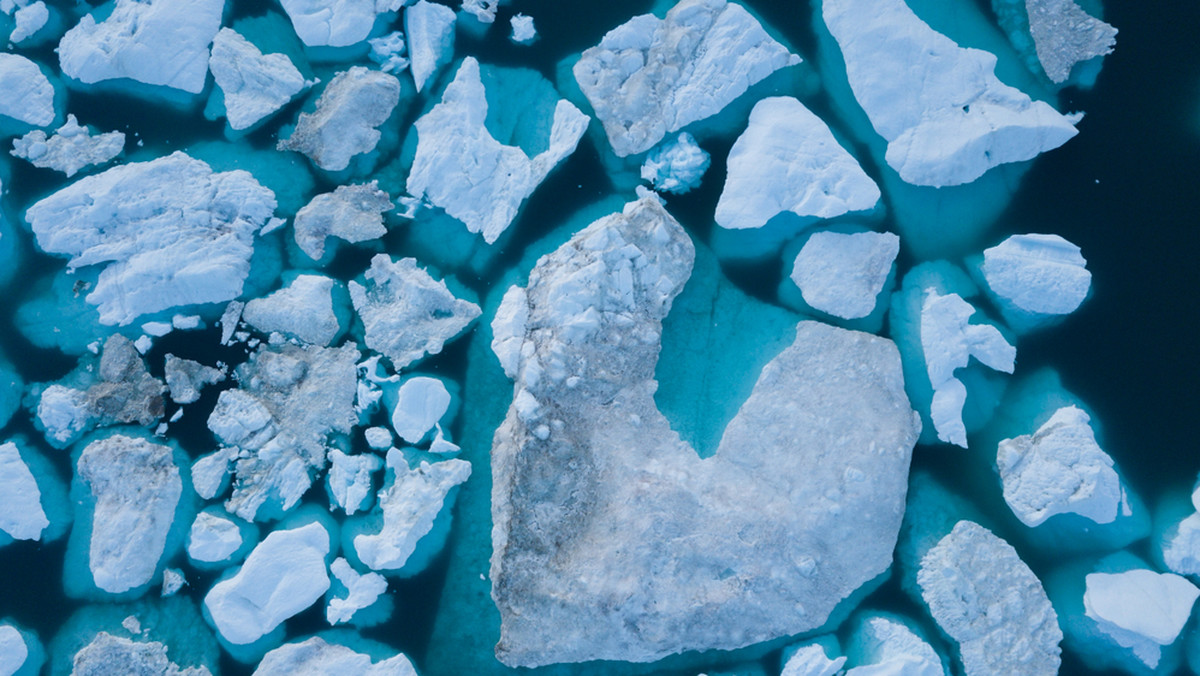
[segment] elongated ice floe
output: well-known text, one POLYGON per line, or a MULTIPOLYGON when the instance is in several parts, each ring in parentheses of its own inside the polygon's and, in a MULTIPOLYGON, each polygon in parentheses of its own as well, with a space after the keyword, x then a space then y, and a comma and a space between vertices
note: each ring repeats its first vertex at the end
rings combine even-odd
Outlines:
POLYGON ((399 80, 392 75, 360 66, 355 66, 334 76, 317 100, 314 112, 301 114, 291 135, 277 144, 278 149, 299 152, 307 156, 319 167, 328 171, 339 171, 347 168, 354 156, 373 151, 382 136, 377 128, 387 120, 398 103, 401 89, 399 80))
POLYGON ((805 302, 814 308, 840 318, 851 319, 866 317, 873 312, 899 250, 899 238, 891 233, 861 232, 848 234, 827 231, 814 233, 803 246, 794 261, 790 277, 800 289, 805 302))
POLYGON ((962 521, 923 556, 917 578, 923 597, 939 627, 958 644, 959 654, 966 674, 983 676, 1003 673, 1053 676, 1059 672, 1062 634, 1057 622, 1057 616, 1041 584, 1012 547, 985 528, 971 521, 962 521))
POLYGON ((79 124, 74 115, 68 115, 66 123, 49 136, 42 130, 33 130, 24 136, 14 140, 11 154, 26 160, 38 167, 53 169, 65 173, 69 179, 85 167, 107 163, 123 151, 125 142, 125 135, 119 131, 90 135, 88 128, 79 124))
POLYGON ((41 503, 41 492, 33 474, 22 458, 16 444, 10 441, 0 445, 0 495, 5 496, 0 502, 0 531, 17 540, 39 540, 50 522, 41 503))
POLYGON ((1097 572, 1086 575, 1083 602, 1086 616, 1096 622, 1098 629, 1118 645, 1129 650, 1147 667, 1154 670, 1160 662, 1163 647, 1173 644, 1179 636, 1188 620, 1195 602, 1200 595, 1200 589, 1183 577, 1170 573, 1159 573, 1146 569, 1134 569, 1116 573, 1097 572))
POLYGON ((428 80, 438 69, 450 61, 454 50, 454 32, 456 15, 450 7, 425 0, 421 0, 405 9, 404 20, 405 31, 407 35, 411 72, 417 91, 421 91, 428 80))
POLYGON ((850 212, 874 208, 880 197, 880 191, 855 160, 836 140, 826 124, 796 99, 789 97, 773 97, 759 101, 751 113, 747 129, 735 142, 728 157, 727 179, 715 212, 716 223, 725 228, 740 229, 761 227, 777 214, 788 211, 802 217, 831 218, 850 212))
POLYGON ((293 225, 295 241, 304 253, 314 260, 320 260, 325 254, 327 237, 333 236, 351 243, 356 243, 379 238, 387 233, 383 214, 395 208, 388 193, 378 188, 377 181, 364 184, 338 186, 333 192, 317 195, 297 213, 293 225))
POLYGON ((492 595, 502 615, 497 656, 510 667, 604 659, 645 662, 684 650, 731 649, 820 627, 841 600, 888 568, 901 517, 909 457, 920 426, 904 392, 899 353, 889 340, 813 322, 800 322, 794 343, 764 367, 752 392, 726 430, 714 457, 703 459, 673 431, 653 400, 663 318, 690 275, 695 249, 682 228, 651 194, 586 228, 535 265, 524 293, 506 295, 505 303, 526 303, 525 320, 496 331, 522 343, 516 357, 513 401, 492 445, 493 519, 492 595), (795 574, 775 576, 782 567, 795 574))
POLYGON ((41 250, 69 257, 68 268, 103 265, 97 283, 85 299, 98 307, 101 323, 126 325, 142 315, 183 305, 228 301, 240 295, 249 270, 255 235, 273 215, 276 204, 273 193, 243 170, 215 173, 208 164, 179 152, 152 161, 126 164, 80 180, 29 207, 26 215, 41 250))
POLYGON ((519 147, 506 145, 493 138, 485 125, 488 106, 477 60, 469 56, 462 63, 454 80, 447 88, 440 103, 417 122, 418 143, 412 169, 407 181, 407 191, 415 197, 426 199, 466 224, 469 231, 481 234, 487 243, 493 243, 511 223, 523 202, 561 161, 574 151, 588 124, 588 117, 566 100, 559 100, 555 108, 548 148, 531 158, 519 147))
POLYGON ((415 258, 405 258, 394 262, 384 253, 372 258, 370 269, 365 274, 365 285, 353 280, 348 284, 354 308, 364 324, 364 341, 367 347, 386 356, 397 371, 428 354, 438 354, 446 342, 458 335, 482 313, 479 305, 454 297, 443 281, 435 280, 423 269, 417 267, 415 258))
POLYGON ((1074 66, 1080 62, 1111 53, 1115 44, 1117 29, 1091 16, 1073 0, 1024 0, 1030 34, 1033 39, 1038 59, 1045 73, 1053 82, 1061 84, 1068 79, 1074 66))
POLYGON ((331 548, 330 534, 320 522, 313 522, 300 527, 272 532, 251 552, 243 566, 233 575, 215 584, 204 598, 204 606, 221 636, 231 644, 244 645, 252 643, 272 632, 285 620, 304 610, 318 600, 331 585, 325 559, 331 548))
POLYGON ((149 584, 164 553, 182 493, 182 479, 170 448, 141 438, 115 435, 91 443, 83 450, 77 463, 77 479, 88 492, 88 500, 92 503, 87 562, 94 585, 107 593, 118 594, 149 584))
POLYGON ((224 0, 196 0, 182 4, 171 0, 116 0, 112 13, 98 23, 90 13, 62 37, 57 50, 63 73, 86 84, 125 78, 152 85, 160 85, 196 94, 203 90, 208 73, 210 44, 220 28, 225 4, 224 0))
POLYGON ((356 652, 350 648, 341 645, 330 643, 319 637, 313 637, 301 642, 285 644, 267 653, 254 672, 254 676, 292 676, 314 674, 340 674, 364 676, 418 676, 416 671, 406 656, 399 654, 375 662, 370 655, 356 652))
POLYGON ((1036 527, 1055 514, 1074 513, 1101 524, 1114 522, 1124 499, 1120 479, 1113 465, 1113 460, 1098 445, 1087 414, 1075 406, 1059 408, 1035 433, 1001 441, 998 447, 997 463, 1002 481, 1005 500, 1018 518, 1027 526, 1036 527))
POLYGON ((0 117, 8 117, 33 126, 43 127, 53 123, 55 116, 54 98, 55 94, 54 87, 36 63, 22 56, 0 51, 0 88, 5 94, 0 100, 0 117))
POLYGON ((962 419, 962 412, 967 396, 966 386, 953 375, 957 369, 966 367, 973 356, 988 367, 1006 373, 1012 373, 1015 365, 1016 350, 995 327, 989 324, 970 324, 970 320, 976 309, 956 293, 941 295, 934 289, 927 289, 921 312, 920 335, 928 376, 934 391, 930 412, 939 440, 967 448, 966 429, 962 419))
POLYGON ((825 0, 822 4, 824 21, 842 50, 851 89, 877 132, 888 142, 885 160, 906 181, 917 185, 950 186, 972 182, 996 165, 1027 160, 1063 144, 1077 133, 1071 121, 1048 105, 1000 82, 995 76, 996 56, 986 51, 961 47, 928 26, 901 0, 825 0))
POLYGON ((280 109, 313 83, 306 80, 285 54, 265 54, 240 34, 229 28, 222 28, 213 39, 209 66, 216 82, 224 97, 225 116, 233 130, 247 129, 280 109))
POLYGON ((620 157, 646 152, 668 134, 719 112, 753 85, 780 68, 801 62, 771 37, 742 6, 722 0, 682 0, 661 19, 649 14, 637 16, 606 34, 600 44, 583 52, 572 73, 603 126, 614 151, 620 157))
POLYGON ((265 297, 253 299, 246 303, 243 313, 243 321, 265 333, 277 332, 313 345, 328 346, 339 333, 341 328, 335 312, 333 295, 334 287, 341 284, 329 276, 300 274, 286 286, 265 297))
POLYGON ((1026 234, 1010 236, 997 246, 986 249, 979 267, 988 292, 1009 324, 1016 330, 1026 330, 1045 324, 1057 317, 1075 311, 1087 297, 1091 284, 1091 276, 1079 247, 1057 235, 1026 234))

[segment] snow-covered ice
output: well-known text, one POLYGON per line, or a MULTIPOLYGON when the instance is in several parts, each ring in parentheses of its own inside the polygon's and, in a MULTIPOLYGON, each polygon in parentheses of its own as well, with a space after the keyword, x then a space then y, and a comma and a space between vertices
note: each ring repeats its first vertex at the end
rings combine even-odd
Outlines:
POLYGON ((1004 498, 1014 513, 1026 526, 1035 527, 1056 514, 1074 513, 1101 524, 1113 522, 1124 500, 1120 479, 1113 465, 1113 460, 1098 445, 1087 414, 1076 406, 1067 406, 1057 410, 1035 433, 1001 441, 998 446, 997 464, 1003 485, 1004 498))
POLYGON ((39 540, 43 532, 50 524, 41 503, 41 492, 33 474, 22 458, 16 444, 10 441, 0 444, 0 496, 4 496, 0 503, 0 531, 17 540, 39 540))
POLYGON ((373 62, 379 64, 381 70, 386 73, 399 73, 410 66, 410 61, 405 55, 407 50, 403 32, 394 31, 381 37, 369 39, 370 50, 369 57, 373 62))
POLYGON ((846 670, 846 676, 945 676, 947 673, 936 650, 910 627, 909 622, 901 617, 879 613, 860 616, 856 622, 846 648, 847 662, 850 668, 846 670))
POLYGON ((168 354, 165 358, 164 367, 164 377, 172 400, 179 404, 188 404, 197 401, 200 397, 200 391, 204 387, 224 380, 225 374, 221 371, 192 360, 179 358, 172 354, 168 354))
POLYGON ((1077 133, 1071 121, 1043 101, 1033 101, 1026 94, 1001 82, 995 75, 996 56, 983 50, 959 47, 954 41, 929 27, 901 0, 825 0, 821 5, 825 23, 841 48, 851 89, 877 132, 888 142, 885 160, 907 183, 928 186, 951 186, 972 182, 994 166, 1031 159, 1042 152, 1059 147, 1077 133))
POLYGON ((573 68, 574 77, 602 123, 615 153, 621 157, 648 151, 668 134, 719 112, 753 85, 779 69, 801 61, 770 36, 752 15, 740 5, 722 0, 681 0, 661 19, 649 14, 637 16, 607 33, 599 45, 586 50, 573 68))
POLYGON ((229 517, 207 510, 199 513, 190 528, 186 547, 188 555, 191 559, 204 563, 218 563, 229 559, 244 545, 240 526, 229 517))
POLYGON ((727 177, 714 217, 718 225, 731 229, 760 228, 777 214, 788 211, 802 217, 831 218, 850 212, 872 209, 880 199, 880 190, 855 160, 837 141, 825 123, 796 99, 789 97, 770 97, 758 102, 751 113, 748 127, 732 146, 727 163, 727 177))
POLYGON ((212 42, 210 68, 224 98, 225 115, 231 128, 235 130, 247 129, 277 111, 314 83, 305 79, 285 54, 276 53, 265 54, 243 36, 230 28, 221 28, 212 42))
POLYGON ((335 447, 329 451, 328 457, 330 466, 327 480, 334 503, 343 509, 347 515, 352 515, 368 505, 373 482, 373 475, 383 467, 383 461, 379 456, 369 453, 350 455, 344 453, 335 447))
POLYGON ((409 659, 401 653, 375 662, 370 655, 356 652, 350 648, 328 642, 320 637, 313 637, 301 642, 286 644, 272 650, 265 655, 255 671, 253 676, 316 676, 332 674, 363 676, 418 676, 409 659))
POLYGON ((413 197, 424 198, 466 224, 470 232, 481 233, 487 243, 492 244, 514 219, 521 205, 560 162, 574 151, 587 126, 589 118, 567 100, 559 100, 555 107, 548 148, 531 158, 520 147, 506 145, 492 137, 485 124, 488 106, 477 60, 468 56, 461 64, 453 82, 446 88, 441 102, 416 122, 418 143, 412 169, 407 181, 407 190, 413 197))
POLYGON ((66 123, 49 136, 43 130, 33 130, 24 136, 14 140, 11 154, 26 160, 38 167, 53 169, 65 173, 69 179, 85 167, 104 164, 113 159, 124 150, 125 135, 119 131, 90 135, 87 127, 80 125, 74 115, 68 115, 66 123))
POLYGON ((377 181, 363 184, 337 186, 333 192, 320 194, 316 196, 296 214, 293 227, 296 243, 304 253, 314 260, 319 260, 325 255, 327 237, 333 236, 352 243, 356 243, 379 238, 387 233, 383 214, 395 208, 388 193, 378 188, 377 181))
POLYGON ((0 674, 12 675, 18 673, 24 666, 29 654, 29 649, 19 630, 8 624, 0 625, 0 674))
POLYGON ((420 0, 405 10, 404 21, 405 31, 407 35, 411 72, 417 91, 421 91, 430 77, 453 58, 456 15, 450 7, 425 0, 420 0))
POLYGON ((43 127, 52 123, 56 116, 54 104, 55 91, 52 84, 36 63, 20 55, 0 51, 0 90, 6 93, 0 100, 0 116, 5 116, 34 126, 43 127))
POLYGON ((510 23, 511 33, 510 38, 514 43, 521 44, 528 44, 533 42, 537 37, 537 32, 533 17, 519 13, 517 13, 510 18, 510 23))
POLYGON ((114 676, 118 674, 166 676, 211 676, 211 672, 205 666, 181 668, 169 658, 167 645, 156 641, 132 640, 101 631, 84 647, 75 654, 71 662, 73 667, 72 676, 114 676))
POLYGON ((84 178, 32 205, 25 214, 41 250, 69 257, 68 268, 105 265, 86 301, 98 307, 101 323, 127 325, 142 315, 184 305, 229 301, 241 294, 249 270, 255 234, 274 215, 275 195, 243 170, 214 173, 207 163, 177 152, 151 161, 126 164, 84 178))
POLYGON ((340 325, 335 312, 333 293, 336 280, 322 275, 305 274, 299 275, 286 286, 264 297, 252 299, 246 303, 242 317, 245 322, 264 333, 276 332, 318 346, 328 346, 340 332, 340 325))
POLYGON ((1161 658, 1162 647, 1175 643, 1191 614, 1193 605, 1200 594, 1200 589, 1183 577, 1170 573, 1159 573, 1146 569, 1136 569, 1118 573, 1091 573, 1086 576, 1083 601, 1087 617, 1095 621, 1099 629, 1122 647, 1131 649, 1138 659, 1153 670, 1161 658))
POLYGON ((33 36, 46 25, 50 17, 49 9, 43 1, 39 0, 18 8, 13 14, 14 24, 13 29, 9 36, 9 41, 15 44, 19 44, 33 36))
POLYGON ((385 122, 399 102, 401 87, 398 79, 393 75, 359 66, 355 66, 334 76, 316 101, 315 110, 301 114, 291 135, 277 144, 278 149, 295 151, 306 155, 319 167, 328 171, 340 171, 347 168, 354 156, 373 151, 382 136, 377 128, 385 122))
POLYGON ((1023 324, 1050 316, 1069 314, 1079 307, 1088 295, 1091 283, 1091 276, 1079 247, 1057 235, 1035 234, 1012 235, 998 245, 985 250, 980 268, 988 290, 1007 319, 1023 324))
POLYGON ((418 376, 407 380, 399 387, 391 415, 392 428, 401 439, 410 444, 417 444, 430 433, 448 410, 451 402, 451 396, 440 379, 430 377, 418 376))
POLYGON ((367 38, 371 31, 378 13, 390 10, 389 3, 382 0, 279 0, 289 17, 296 33, 307 46, 314 47, 344 47, 358 43, 367 38))
POLYGON ((873 311, 899 250, 899 239, 895 234, 873 232, 843 233, 825 231, 814 233, 803 246, 794 261, 790 277, 799 288, 806 303, 818 310, 843 319, 855 319, 869 316, 873 311))

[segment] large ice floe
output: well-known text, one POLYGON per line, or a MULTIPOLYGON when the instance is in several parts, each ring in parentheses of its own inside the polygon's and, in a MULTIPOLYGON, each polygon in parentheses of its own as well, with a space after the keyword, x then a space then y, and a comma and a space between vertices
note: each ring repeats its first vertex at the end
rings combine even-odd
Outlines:
POLYGON ((195 0, 186 4, 167 0, 115 0, 111 13, 99 22, 90 13, 62 37, 57 50, 63 73, 86 84, 125 78, 146 84, 164 86, 195 94, 200 94, 206 83, 209 61, 209 46, 220 28, 225 4, 222 0, 195 0))
POLYGON ((800 323, 795 342, 765 367, 751 395, 726 430, 715 456, 702 460, 674 433, 652 399, 662 320, 691 272, 693 247, 683 230, 652 196, 592 224, 535 266, 526 288, 506 293, 502 315, 513 319, 495 327, 497 341, 521 343, 502 358, 516 380, 512 405, 494 440, 492 593, 503 618, 497 656, 507 664, 525 666, 598 659, 649 661, 684 650, 733 648, 820 627, 843 598, 887 569, 901 515, 906 471, 920 425, 903 391, 898 354, 891 341, 812 322, 800 323), (798 575, 775 576, 782 565, 798 575))
POLYGON ((178 306, 226 301, 238 297, 248 274, 255 236, 273 215, 276 204, 273 194, 245 171, 215 172, 204 162, 179 152, 155 160, 126 164, 80 180, 31 206, 25 214, 42 251, 71 258, 67 267, 105 266, 86 301, 98 307, 102 323, 127 325, 140 316, 178 306))
POLYGON ((851 88, 878 133, 888 141, 886 161, 906 182, 928 186, 951 186, 972 182, 997 165, 1031 159, 1042 152, 1058 147, 1078 133, 1070 120, 1042 101, 1032 101, 1028 95, 1001 82, 995 75, 996 56, 986 51, 961 47, 923 22, 902 0, 822 0, 824 22, 841 47, 851 88))
POLYGON ((447 87, 441 102, 416 123, 418 143, 412 169, 407 181, 407 189, 414 197, 423 198, 465 223, 470 232, 480 233, 490 245, 511 223, 523 202, 564 158, 572 153, 587 127, 588 118, 567 100, 560 100, 555 106, 548 147, 531 158, 521 147, 506 145, 495 139, 485 125, 488 107, 478 62, 469 56, 461 64, 453 82, 447 87))
POLYGON ((606 34, 600 44, 583 52, 572 72, 602 124, 615 153, 622 157, 647 151, 672 132, 717 113, 752 86, 780 68, 798 63, 800 59, 772 38, 743 6, 721 0, 684 0, 670 9, 662 20, 649 13, 636 17, 606 34))

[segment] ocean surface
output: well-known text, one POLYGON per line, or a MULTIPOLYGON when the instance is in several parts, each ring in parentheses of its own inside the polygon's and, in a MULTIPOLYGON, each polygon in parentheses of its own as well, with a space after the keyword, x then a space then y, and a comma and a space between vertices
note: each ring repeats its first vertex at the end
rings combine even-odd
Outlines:
MULTIPOLYGON (((1077 137, 1033 162, 1009 205, 981 237, 978 250, 1015 233, 1055 233, 1080 246, 1094 278, 1091 298, 1060 325, 1022 338, 1018 348, 1018 372, 1054 367, 1066 387, 1094 411, 1105 445, 1131 488, 1153 509, 1161 495, 1190 490, 1200 472, 1200 263, 1200 4, 1187 0, 1140 3, 1109 0, 1103 18, 1121 31, 1092 89, 1066 88, 1061 95, 1059 110, 1086 112, 1077 137)), ((442 593, 469 573, 459 558, 491 524, 471 522, 487 493, 463 491, 454 527, 448 546, 424 573, 390 583, 397 607, 392 619, 361 634, 407 654, 423 675, 468 673, 446 658, 459 636, 467 653, 494 642, 485 598, 477 598, 478 607, 447 608, 467 597, 442 593), (480 618, 477 624, 447 629, 445 615, 480 618)), ((515 0, 484 37, 459 33, 457 56, 474 55, 484 63, 532 67, 554 82, 559 62, 597 43, 606 31, 653 6, 643 1, 582 2, 515 0), (540 38, 533 46, 516 46, 507 41, 507 19, 515 10, 535 17, 540 38)), ((64 263, 37 251, 21 218, 24 207, 70 181, 17 160, 0 161, 5 190, 0 203, 16 230, 18 257, 0 293, 0 348, 27 383, 60 379, 74 367, 75 358, 34 344, 14 329, 17 312, 64 263)), ((484 299, 536 244, 581 208, 605 198, 634 196, 613 190, 590 135, 526 203, 496 264, 483 271, 462 271, 458 280, 484 299)), ((223 123, 206 120, 197 109, 154 107, 127 94, 71 91, 69 111, 99 130, 123 130, 130 137, 125 159, 145 159, 222 136, 223 123)), ((49 643, 82 604, 61 591, 66 537, 49 544, 18 542, 0 548, 0 618, 11 617, 49 643)), ((995 482, 987 487, 990 449, 918 446, 912 465, 980 497, 977 506, 986 512, 1005 509, 995 482)), ((699 241, 711 241, 711 215, 723 183, 731 136, 701 143, 714 160, 699 190, 667 199, 669 209, 699 241)), ((743 0, 807 61, 818 52, 809 0, 743 0)), ((218 346, 219 328, 173 333, 157 341, 147 356, 153 374, 161 376, 164 354, 234 365, 246 359, 246 348, 218 346)), ((209 390, 170 433, 193 457, 213 449, 204 419, 225 384, 209 390)), ((773 302, 782 267, 729 265, 724 272, 749 295, 773 302)), ((23 408, 2 432, 3 438, 26 437, 66 478, 72 474, 69 453, 48 448, 23 408)), ((422 369, 457 379, 467 378, 472 336, 465 336, 422 365, 422 369)), ((474 413, 469 393, 453 435, 460 441, 487 438, 466 428, 494 426, 508 402, 489 402, 491 413, 474 413)), ((866 606, 921 617, 922 611, 891 580, 867 599, 866 606)), ((264 151, 272 147, 281 127, 292 123, 302 104, 296 101, 269 124, 238 142, 264 151)), ((344 247, 329 273, 347 280, 363 271, 372 252, 344 247)), ((327 630, 321 602, 286 623, 289 638, 327 630)), ((173 563, 188 572, 188 586, 180 593, 198 604, 218 574, 192 571, 181 551, 173 563)), ((234 18, 279 10, 266 0, 232 0, 234 18)), ((475 466, 472 483, 488 473, 486 444, 463 449, 475 466)), ((745 662, 717 654, 704 668, 749 673, 745 662)), ((410 255, 408 238, 394 230, 383 242, 392 256, 410 255)), ((1091 674, 1075 654, 1064 650, 1062 674, 1091 674)), ((221 673, 246 675, 254 669, 221 654, 221 673)), ((768 674, 778 674, 779 651, 751 659, 768 674)), ((1027 559, 1036 573, 1050 570, 1061 562, 1042 553, 1027 559)), ((21 52, 46 64, 56 64, 51 45, 21 52)), ((818 93, 806 101, 825 118, 829 103, 818 93)), ((313 192, 324 192, 336 184, 315 176, 313 192)), ((1143 539, 1130 550, 1148 559, 1150 544, 1143 539)), ((917 261, 902 252, 898 278, 917 261)), ((613 664, 588 673, 623 673, 624 666, 613 664)), ((930 637, 943 654, 949 650, 929 624, 930 637)), ((325 499, 319 481, 307 501, 325 499)), ((346 67, 335 63, 316 67, 326 73, 346 67)), ((873 171, 860 147, 854 153, 873 171)))

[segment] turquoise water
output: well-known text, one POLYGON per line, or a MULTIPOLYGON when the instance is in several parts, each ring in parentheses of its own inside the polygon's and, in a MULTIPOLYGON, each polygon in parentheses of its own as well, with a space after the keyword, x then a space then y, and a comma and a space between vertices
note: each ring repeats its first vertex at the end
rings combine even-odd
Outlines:
MULTIPOLYGON (((1106 58, 1094 90, 1065 89, 1060 109, 1086 111, 1078 137, 1032 163, 1007 207, 972 244, 973 252, 1018 232, 1055 232, 1080 246, 1093 274, 1093 296, 1061 325, 1020 339, 1018 374, 1054 367, 1066 388, 1089 405, 1103 430, 1104 448, 1117 461, 1129 485, 1153 508, 1163 494, 1190 489, 1200 469, 1194 421, 1200 418, 1200 361, 1194 356, 1200 311, 1200 230, 1196 216, 1200 191, 1200 5, 1176 0, 1150 6, 1110 1, 1104 18, 1120 30, 1115 53, 1106 58)), ((478 573, 485 572, 489 545, 487 457, 491 433, 506 411, 505 381, 485 352, 490 330, 482 323, 420 367, 465 382, 464 411, 451 431, 476 471, 459 496, 450 543, 427 570, 412 578, 390 581, 397 609, 391 620, 361 633, 409 655, 423 675, 507 672, 489 658, 498 620, 478 573)), ((537 254, 551 250, 604 209, 573 219, 574 213, 593 203, 616 204, 633 196, 613 186, 591 134, 527 202, 498 253, 483 265, 441 268, 479 296, 487 321, 503 289, 526 274, 537 254)), ((550 0, 517 0, 483 38, 459 31, 456 56, 475 55, 485 64, 531 67, 554 82, 559 62, 598 42, 607 30, 652 6, 650 2, 573 3, 550 0), (507 18, 515 9, 535 17, 541 38, 529 48, 507 42, 507 18)), ((60 175, 5 157, 0 162, 5 191, 0 203, 16 230, 2 236, 19 248, 0 298, 0 348, 26 382, 56 381, 74 367, 75 357, 35 345, 13 328, 20 308, 63 264, 36 251, 20 217, 25 207, 67 182, 60 175)), ((210 140, 223 142, 222 123, 205 120, 199 109, 155 108, 125 94, 71 91, 69 108, 87 125, 129 133, 125 159, 146 159, 210 140)), ((82 605, 62 593, 64 539, 48 544, 19 542, 0 548, 0 618, 12 617, 48 643, 82 605)), ((1058 567, 1064 558, 1029 545, 1007 514, 987 451, 921 445, 914 453, 914 467, 960 489, 1041 576, 1058 567)), ((713 161, 698 191, 668 199, 668 208, 701 244, 715 239, 711 218, 723 181, 731 136, 702 141, 713 161)), ((744 2, 811 65, 819 62, 820 39, 812 25, 812 8, 806 0, 744 2)), ((158 341, 146 357, 154 375, 161 375, 164 354, 235 365, 246 359, 244 347, 219 347, 216 328, 198 332, 176 332, 158 341)), ((727 261, 719 273, 741 293, 773 305, 784 265, 727 261)), ((208 389, 171 433, 193 458, 214 448, 203 421, 224 385, 208 389)), ((659 402, 680 427, 695 405, 676 395, 686 388, 744 391, 736 376, 698 386, 688 380, 685 358, 675 371, 660 367, 663 389, 676 392, 675 402, 659 402)), ((777 674, 779 652, 765 654, 693 656, 692 665, 662 664, 663 673, 695 673, 699 669, 748 671, 747 663, 777 674)), ((69 480, 70 457, 43 444, 24 409, 3 430, 4 438, 25 437, 69 480)), ((831 96, 802 82, 789 91, 756 93, 794 93, 845 138, 853 125, 839 119, 831 96)), ((295 102, 261 128, 230 146, 269 152, 280 129, 293 122, 303 103, 295 102)), ((924 611, 905 595, 894 577, 867 599, 866 606, 923 618, 924 611)), ((429 248, 396 219, 382 245, 390 254, 429 257, 429 248)), ((345 245, 325 270, 348 280, 363 271, 373 251, 345 245)), ((320 603, 286 623, 288 637, 304 636, 327 628, 320 603)), ((218 574, 192 571, 178 555, 190 583, 181 594, 198 603, 218 574)), ((233 0, 229 20, 278 11, 274 2, 233 0)), ((548 673, 625 673, 624 664, 548 669, 548 673)), ((847 144, 872 177, 882 173, 864 143, 847 144)), ((401 116, 407 125, 441 95, 439 86, 401 116)), ((1076 655, 1065 651, 1062 674, 1090 673, 1076 655)), ((22 52, 44 64, 56 63, 51 44, 22 52)), ((326 192, 337 183, 320 175, 307 177, 311 192, 326 192)), ((253 669, 222 655, 222 674, 248 673, 253 669)), ((921 260, 907 247, 901 254, 898 277, 921 260)), ((316 63, 312 67, 325 81, 345 63, 316 63)), ((673 336, 669 319, 664 350, 681 349, 687 336, 673 336)), ((702 454, 714 433, 711 424, 695 432, 702 454)), ((927 621, 929 635, 943 655, 952 652, 927 621)), ((1129 549, 1149 560, 1149 544, 1143 540, 1129 549)), ((325 500, 319 481, 304 501, 325 500)), ((727 417, 737 405, 734 400, 719 407, 727 417)), ((273 236, 281 246, 286 228, 273 236)), ((882 226, 897 230, 892 216, 882 226)))

